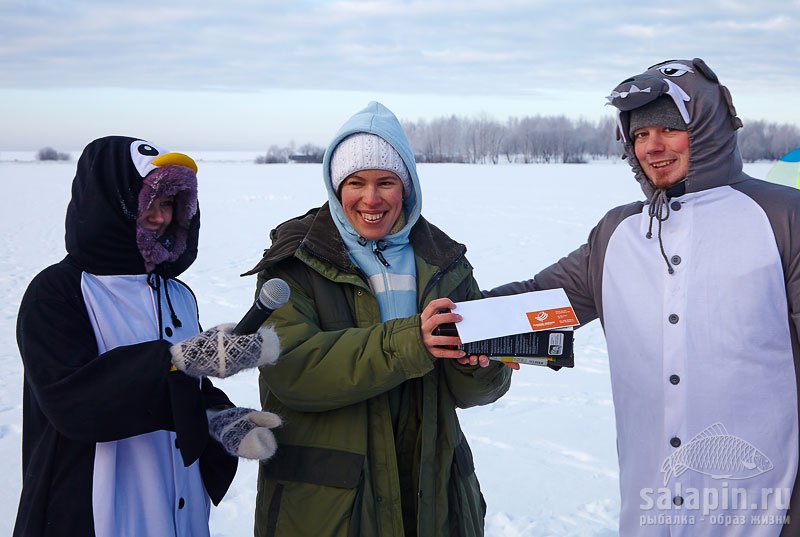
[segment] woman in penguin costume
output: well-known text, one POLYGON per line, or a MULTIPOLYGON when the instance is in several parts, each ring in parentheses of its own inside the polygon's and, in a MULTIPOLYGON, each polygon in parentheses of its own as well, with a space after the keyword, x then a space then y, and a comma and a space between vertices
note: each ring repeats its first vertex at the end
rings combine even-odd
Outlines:
POLYGON ((244 337, 231 335, 231 325, 222 325, 201 333, 195 297, 187 285, 176 279, 196 258, 200 223, 195 162, 186 155, 165 151, 148 142, 131 137, 111 136, 92 141, 79 158, 66 218, 66 258, 35 275, 24 296, 18 316, 17 339, 24 366, 22 459, 23 483, 14 536, 155 536, 208 535, 209 502, 220 503, 234 476, 238 457, 268 459, 277 449, 270 429, 281 424, 277 415, 237 407, 205 377, 224 377, 243 369, 273 362, 279 354, 278 339, 269 327, 244 337))

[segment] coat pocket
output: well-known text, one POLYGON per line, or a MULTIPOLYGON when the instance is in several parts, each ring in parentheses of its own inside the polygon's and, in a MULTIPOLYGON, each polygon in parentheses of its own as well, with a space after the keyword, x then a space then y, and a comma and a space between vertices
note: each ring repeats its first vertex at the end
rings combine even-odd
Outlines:
POLYGON ((454 451, 449 485, 448 489, 449 513, 448 517, 451 537, 478 537, 483 536, 484 523, 487 507, 477 479, 471 450, 466 440, 464 437, 454 451))
POLYGON ((365 457, 359 454, 345 451, 283 444, 274 458, 260 465, 258 495, 256 509, 256 536, 265 537, 307 535, 341 537, 359 534, 361 492, 363 488, 362 476, 365 457))

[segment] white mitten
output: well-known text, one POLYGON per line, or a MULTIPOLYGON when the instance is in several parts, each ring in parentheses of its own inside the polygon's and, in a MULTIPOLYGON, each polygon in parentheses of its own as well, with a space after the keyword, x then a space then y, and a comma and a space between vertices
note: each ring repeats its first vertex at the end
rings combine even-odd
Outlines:
POLYGON ((280 417, 272 413, 253 410, 248 408, 235 407, 219 411, 207 410, 210 433, 223 447, 230 455, 251 459, 265 460, 272 456, 278 447, 271 429, 279 426, 283 423, 280 417))
POLYGON ((231 323, 217 326, 170 347, 174 365, 178 369, 190 375, 198 377, 205 376, 224 378, 232 375, 242 370, 274 363, 280 355, 279 340, 272 327, 263 326, 255 334, 235 335, 231 333, 235 325, 231 323))

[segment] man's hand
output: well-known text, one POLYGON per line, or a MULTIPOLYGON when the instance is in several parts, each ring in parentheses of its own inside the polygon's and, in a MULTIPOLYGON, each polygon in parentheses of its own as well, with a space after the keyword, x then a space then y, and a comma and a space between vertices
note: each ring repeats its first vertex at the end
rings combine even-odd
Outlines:
POLYGON ((448 298, 439 298, 430 302, 420 315, 421 323, 421 334, 423 343, 430 354, 437 358, 462 358, 466 354, 461 350, 441 347, 453 347, 461 344, 460 338, 456 336, 436 336, 431 333, 440 325, 450 323, 456 323, 462 320, 461 316, 451 311, 457 306, 448 298), (451 313, 436 313, 444 309, 450 309, 451 313))

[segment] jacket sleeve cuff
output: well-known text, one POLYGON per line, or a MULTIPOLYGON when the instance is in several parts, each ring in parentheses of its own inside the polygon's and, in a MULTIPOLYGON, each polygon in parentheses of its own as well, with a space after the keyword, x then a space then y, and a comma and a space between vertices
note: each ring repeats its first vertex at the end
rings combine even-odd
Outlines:
POLYGON ((436 358, 431 355, 423 344, 420 329, 420 315, 416 315, 407 318, 391 320, 386 323, 386 329, 389 336, 389 343, 390 351, 397 360, 400 368, 407 379, 416 378, 424 375, 433 369, 436 358))

